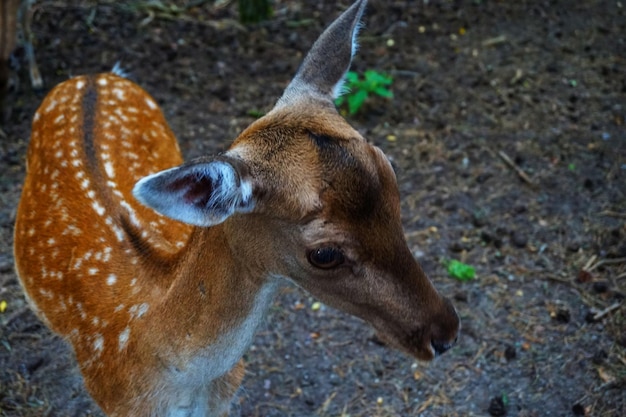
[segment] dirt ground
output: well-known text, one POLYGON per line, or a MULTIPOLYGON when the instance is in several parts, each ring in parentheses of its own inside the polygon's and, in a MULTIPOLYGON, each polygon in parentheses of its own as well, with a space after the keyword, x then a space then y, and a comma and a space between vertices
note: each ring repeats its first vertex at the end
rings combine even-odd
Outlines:
MULTIPOLYGON (((441 292, 453 298, 463 324, 458 346, 432 363, 419 363, 383 345, 363 322, 324 306, 314 310, 314 299, 292 287, 278 298, 247 356, 247 375, 232 415, 248 416, 625 416, 626 404, 626 2, 613 0, 437 1, 370 0, 354 70, 373 69, 393 75, 395 99, 373 99, 351 122, 371 142, 383 148, 397 169, 405 229, 412 250, 441 292), (477 268, 477 279, 462 283, 448 276, 443 261, 459 259, 477 268)), ((217 6, 212 2, 185 10, 143 0, 128 2, 37 2, 33 24, 38 58, 47 89, 73 75, 106 71, 119 60, 131 77, 156 97, 188 157, 219 152, 260 112, 270 110, 315 38, 350 2, 277 0, 272 21, 248 27, 238 25, 235 4, 217 6)), ((10 93, 0 146, 0 297, 7 307, 0 315, 0 416, 101 416, 83 387, 70 349, 61 339, 51 334, 26 306, 13 269, 12 231, 22 180, 31 118, 42 97, 29 88, 25 67, 17 70, 18 86, 10 93)), ((23 52, 17 50, 17 61, 23 63, 23 52)))

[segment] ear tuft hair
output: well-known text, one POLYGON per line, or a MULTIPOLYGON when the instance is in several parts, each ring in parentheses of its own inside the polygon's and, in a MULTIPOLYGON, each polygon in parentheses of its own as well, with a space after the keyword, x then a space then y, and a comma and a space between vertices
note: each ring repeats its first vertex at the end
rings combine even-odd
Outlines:
POLYGON ((231 160, 228 156, 207 161, 203 159, 193 161, 189 163, 145 177, 136 184, 133 190, 133 194, 141 203, 170 218, 194 225, 201 226, 210 226, 221 223, 236 212, 250 212, 254 207, 254 203, 252 185, 249 178, 243 178, 247 173, 242 162, 231 160))
POLYGON ((362 27, 360 20, 364 12, 367 0, 357 0, 352 6, 343 13, 322 33, 305 58, 296 75, 276 104, 276 107, 285 107, 298 100, 303 96, 311 96, 332 102, 343 93, 344 78, 350 67, 352 59, 358 48, 357 37, 359 31, 362 27))

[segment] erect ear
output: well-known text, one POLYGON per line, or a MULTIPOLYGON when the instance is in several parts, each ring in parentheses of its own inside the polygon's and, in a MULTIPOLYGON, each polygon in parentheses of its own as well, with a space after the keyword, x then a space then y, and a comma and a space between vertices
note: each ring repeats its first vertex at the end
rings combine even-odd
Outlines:
POLYGON ((297 73, 275 106, 282 107, 292 104, 303 96, 311 96, 332 102, 342 94, 343 82, 346 72, 349 70, 352 58, 357 48, 356 39, 360 25, 360 20, 368 0, 357 0, 354 4, 335 20, 322 34, 314 44, 297 73))
POLYGON ((133 194, 141 203, 170 218, 194 225, 201 226, 212 226, 220 223, 236 212, 250 212, 254 207, 254 201, 252 193, 252 185, 245 162, 239 159, 226 156, 221 156, 213 159, 200 158, 189 162, 183 165, 148 176, 138 181, 133 190, 133 194))

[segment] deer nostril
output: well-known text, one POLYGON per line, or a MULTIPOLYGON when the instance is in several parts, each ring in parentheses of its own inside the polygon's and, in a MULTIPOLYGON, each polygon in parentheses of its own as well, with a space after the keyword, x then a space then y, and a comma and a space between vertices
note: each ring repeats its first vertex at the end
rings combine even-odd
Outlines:
POLYGON ((431 340, 431 345, 436 355, 440 355, 444 353, 456 344, 456 339, 455 337, 454 341, 450 342, 439 341, 435 340, 431 340))

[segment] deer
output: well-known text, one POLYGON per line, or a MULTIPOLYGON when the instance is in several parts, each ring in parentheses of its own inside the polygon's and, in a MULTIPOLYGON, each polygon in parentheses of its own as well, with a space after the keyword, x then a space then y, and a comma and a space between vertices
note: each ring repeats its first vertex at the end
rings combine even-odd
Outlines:
POLYGON ((243 357, 277 292, 290 281, 324 303, 367 321, 383 341, 417 359, 428 361, 454 346, 461 322, 451 302, 437 291, 412 254, 405 239, 400 212, 400 195, 394 170, 384 152, 370 143, 340 115, 334 104, 355 53, 357 33, 367 0, 356 0, 320 35, 273 109, 244 129, 223 153, 183 161, 176 139, 154 98, 136 84, 112 72, 72 78, 53 88, 34 115, 27 157, 27 172, 16 216, 14 243, 16 270, 30 306, 43 322, 71 344, 88 392, 108 416, 226 416, 244 375, 243 357))
POLYGON ((9 88, 9 63, 11 55, 16 47, 18 34, 18 21, 22 30, 23 44, 28 62, 31 84, 34 89, 39 90, 43 89, 43 80, 36 61, 33 45, 33 37, 31 29, 32 13, 32 7, 35 0, 0 0, 0 111, 3 111, 5 97, 9 88))

